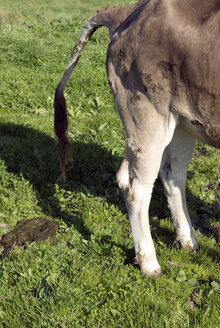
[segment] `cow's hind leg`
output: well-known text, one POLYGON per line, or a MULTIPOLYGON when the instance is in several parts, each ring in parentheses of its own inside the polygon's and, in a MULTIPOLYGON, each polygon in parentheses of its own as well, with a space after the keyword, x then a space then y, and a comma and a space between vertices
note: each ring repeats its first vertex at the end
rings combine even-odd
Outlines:
POLYGON ((182 248, 192 251, 198 249, 198 245, 193 234, 192 226, 187 207, 186 200, 186 195, 185 193, 188 164, 191 158, 194 144, 194 138, 189 135, 179 126, 176 129, 172 140, 165 150, 162 159, 160 171, 160 177, 163 183, 165 191, 168 201, 168 205, 171 211, 176 237, 182 248))
POLYGON ((137 262, 140 266, 141 272, 147 275, 156 275, 160 274, 161 270, 157 260, 154 246, 150 230, 148 211, 154 182, 158 174, 162 157, 164 150, 171 140, 176 126, 177 118, 172 114, 166 118, 162 117, 158 114, 150 123, 150 117, 147 123, 149 127, 143 130, 134 126, 130 127, 129 124, 125 124, 127 135, 127 150, 126 155, 123 161, 117 177, 118 182, 123 192, 128 210, 134 242, 137 262))

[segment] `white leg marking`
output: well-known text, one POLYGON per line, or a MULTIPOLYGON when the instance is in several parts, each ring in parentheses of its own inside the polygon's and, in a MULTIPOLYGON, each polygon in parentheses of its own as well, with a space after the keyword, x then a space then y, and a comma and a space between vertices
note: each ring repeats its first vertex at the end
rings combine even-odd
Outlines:
POLYGON ((187 208, 185 190, 186 187, 187 171, 188 164, 191 158, 194 144, 194 138, 190 137, 179 125, 175 132, 172 140, 165 150, 163 156, 160 171, 160 176, 163 183, 172 217, 177 239, 184 249, 194 250, 199 248, 193 233, 191 222, 187 208))
POLYGON ((150 128, 142 134, 143 131, 135 130, 136 136, 129 139, 127 139, 127 147, 126 160, 124 160, 118 174, 119 183, 124 189, 124 195, 129 214, 136 253, 136 258, 142 273, 146 275, 158 275, 161 273, 161 269, 156 257, 156 253, 151 235, 149 221, 149 213, 148 213, 152 190, 154 182, 158 174, 163 152, 165 148, 171 140, 178 120, 178 117, 171 113, 168 120, 158 115, 157 119, 150 122, 150 128), (129 179, 128 191, 124 188, 127 187, 127 173, 128 171, 129 179))
POLYGON ((161 269, 156 257, 155 249, 151 235, 148 214, 148 209, 151 197, 152 185, 146 186, 141 185, 136 179, 133 182, 129 192, 130 214, 130 219, 135 248, 137 261, 140 266, 141 272, 146 275, 157 275, 161 273, 161 269))

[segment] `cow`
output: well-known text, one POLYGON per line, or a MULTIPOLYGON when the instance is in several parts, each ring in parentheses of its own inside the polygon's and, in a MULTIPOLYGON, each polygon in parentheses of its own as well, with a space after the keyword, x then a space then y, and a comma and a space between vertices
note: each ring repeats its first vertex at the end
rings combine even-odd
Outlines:
POLYGON ((187 206, 185 193, 188 164, 192 156, 195 139, 220 149, 220 0, 142 0, 128 7, 115 7, 97 12, 86 24, 76 44, 64 74, 55 92, 55 132, 58 139, 61 170, 65 176, 65 161, 68 157, 67 116, 64 89, 85 46, 93 33, 102 25, 109 29, 110 41, 107 52, 106 66, 108 79, 126 135, 126 152, 117 176, 117 182, 123 193, 131 225, 137 262, 143 275, 161 275, 161 268, 158 262, 149 226, 149 207, 153 186, 158 173, 163 184, 174 226, 176 238, 182 248, 191 251, 197 251, 199 247, 195 238, 187 206))

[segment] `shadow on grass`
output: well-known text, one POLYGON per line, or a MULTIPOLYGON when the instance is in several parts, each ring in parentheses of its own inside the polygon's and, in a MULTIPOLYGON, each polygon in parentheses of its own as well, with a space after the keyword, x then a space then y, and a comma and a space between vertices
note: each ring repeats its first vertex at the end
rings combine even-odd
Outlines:
POLYGON ((74 164, 67 164, 67 183, 63 182, 60 173, 58 157, 58 149, 56 140, 47 135, 25 125, 17 125, 12 123, 4 124, 0 123, 0 157, 4 162, 8 171, 18 175, 22 175, 33 187, 39 201, 39 205, 47 215, 61 218, 69 225, 73 225, 82 235, 86 239, 90 238, 91 233, 77 213, 76 215, 71 215, 61 209, 59 201, 55 195, 56 194, 55 185, 58 185, 67 191, 72 191, 79 192, 105 198, 110 203, 118 204, 121 210, 126 211, 121 198, 115 181, 116 172, 122 160, 96 144, 92 143, 87 144, 79 141, 70 144, 71 155, 74 160, 74 164))
MULTIPOLYGON (((109 204, 117 204, 121 211, 125 212, 124 202, 116 184, 115 179, 116 173, 119 168, 122 159, 96 144, 92 143, 85 143, 78 141, 73 142, 70 146, 72 158, 75 162, 67 167, 67 171, 68 183, 61 182, 56 139, 27 126, 10 124, 0 124, 0 157, 5 163, 9 171, 19 175, 22 174, 24 178, 28 180, 35 190, 39 203, 45 214, 61 218, 69 225, 73 225, 85 239, 90 239, 91 232, 85 225, 83 220, 78 213, 74 216, 62 210, 59 204, 59 200, 55 195, 55 185, 58 184, 64 189, 68 191, 79 191, 83 193, 105 198, 109 204)), ((161 219, 165 216, 169 216, 166 201, 161 183, 157 180, 151 202, 151 214, 161 219)), ((168 246, 173 238, 173 233, 168 229, 161 228, 159 221, 154 220, 151 227, 155 230, 158 237, 164 236, 164 241, 168 246)), ((188 197, 195 208, 201 205, 201 200, 193 195, 188 190, 188 197)), ((134 252, 133 250, 126 250, 123 245, 117 245, 122 248, 126 255, 126 263, 131 263, 134 252)), ((208 252, 212 256, 212 252, 208 252)), ((216 254, 213 255, 216 259, 216 254)))

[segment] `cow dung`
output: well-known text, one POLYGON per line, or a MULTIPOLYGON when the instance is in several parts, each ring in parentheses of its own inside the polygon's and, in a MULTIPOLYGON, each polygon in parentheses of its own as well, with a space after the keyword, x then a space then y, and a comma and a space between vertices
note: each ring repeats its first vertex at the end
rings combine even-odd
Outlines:
POLYGON ((13 231, 4 234, 0 240, 0 246, 4 246, 4 253, 10 251, 15 246, 23 246, 28 243, 44 241, 48 239, 48 238, 52 239, 56 239, 56 231, 57 227, 56 223, 50 221, 44 218, 38 217, 40 218, 33 218, 26 220, 19 221, 13 231))

